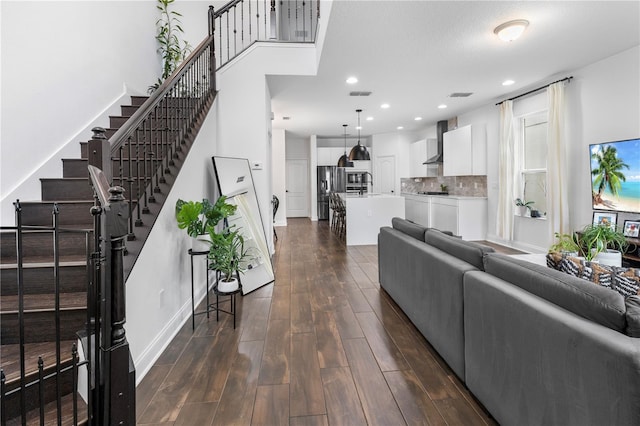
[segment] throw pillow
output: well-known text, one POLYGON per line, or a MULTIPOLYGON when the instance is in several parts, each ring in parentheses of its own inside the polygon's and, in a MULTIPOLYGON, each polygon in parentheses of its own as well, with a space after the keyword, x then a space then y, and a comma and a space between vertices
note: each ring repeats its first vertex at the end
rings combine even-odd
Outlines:
POLYGON ((640 295, 640 270, 633 268, 616 267, 587 261, 560 253, 547 253, 547 266, 573 276, 587 280, 599 285, 616 291, 624 297, 628 297, 634 295, 640 295))

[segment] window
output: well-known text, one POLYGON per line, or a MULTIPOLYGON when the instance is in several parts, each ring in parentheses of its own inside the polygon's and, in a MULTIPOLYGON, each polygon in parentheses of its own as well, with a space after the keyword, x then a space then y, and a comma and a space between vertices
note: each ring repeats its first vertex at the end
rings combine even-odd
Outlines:
POLYGON ((520 137, 520 151, 522 155, 520 164, 521 178, 521 192, 523 200, 528 201, 533 201, 532 210, 537 210, 543 218, 547 211, 546 188, 547 160, 547 111, 542 111, 536 113, 524 116, 520 118, 520 124, 521 128, 520 137))

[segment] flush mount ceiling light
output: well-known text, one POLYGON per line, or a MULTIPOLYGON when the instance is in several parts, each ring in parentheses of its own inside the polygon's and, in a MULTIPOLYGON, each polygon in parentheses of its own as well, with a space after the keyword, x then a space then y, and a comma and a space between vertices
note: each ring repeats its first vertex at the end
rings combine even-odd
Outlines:
POLYGON ((387 103, 385 103, 381 105, 380 108, 385 109, 387 109, 391 106, 387 103))
POLYGON ((361 108, 356 110, 357 116, 358 141, 356 146, 354 146, 350 152, 349 157, 350 160, 370 160, 370 154, 365 146, 361 145, 360 140, 360 128, 361 130, 360 121, 360 113, 362 112, 361 108))
POLYGON ((417 121, 421 121, 422 119, 422 117, 418 116, 419 117, 415 117, 414 120, 417 121))
POLYGON ((515 82, 512 80, 506 80, 501 84, 504 86, 509 86, 514 84, 515 82))
POLYGON ((514 20, 506 22, 500 25, 494 29, 494 33, 502 40, 506 42, 513 41, 520 37, 525 30, 529 24, 529 21, 520 19, 522 20, 514 20))
POLYGON ((440 109, 443 109, 447 108, 447 105, 443 104, 441 104, 437 107, 440 109))
POLYGON ((366 117, 366 121, 373 121, 374 119, 375 118, 371 116, 367 116, 369 117, 366 117))
POLYGON ((347 84, 354 84, 358 82, 358 81, 357 77, 353 76, 349 77, 348 77, 346 81, 347 84))
POLYGON ((405 127, 402 126, 399 126, 398 125, 397 130, 401 130, 405 127))
POLYGON ((354 166, 353 162, 349 161, 349 159, 346 152, 347 147, 346 149, 347 143, 346 145, 347 135, 347 124, 343 124, 344 132, 344 154, 339 158, 337 166, 340 167, 352 167, 354 166))

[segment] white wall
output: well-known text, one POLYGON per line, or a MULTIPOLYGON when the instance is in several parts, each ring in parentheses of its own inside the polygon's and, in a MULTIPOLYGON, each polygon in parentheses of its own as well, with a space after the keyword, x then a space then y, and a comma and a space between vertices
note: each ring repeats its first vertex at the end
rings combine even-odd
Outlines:
POLYGON ((402 191, 400 180, 402 178, 409 177, 410 159, 410 144, 416 141, 417 137, 414 133, 406 132, 391 132, 393 133, 377 134, 372 136, 372 150, 373 154, 372 163, 372 174, 376 183, 375 177, 379 171, 375 170, 376 163, 375 159, 382 156, 395 155, 396 183, 394 192, 399 195, 402 191))
MULTIPOLYGON (((575 77, 566 87, 566 93, 568 110, 567 123, 568 134, 569 200, 571 207, 571 227, 576 230, 591 222, 592 217, 588 144, 640 137, 640 46, 639 46, 580 69, 567 72, 548 80, 552 81, 571 75, 575 77)), ((488 211, 487 238, 497 242, 495 217, 497 217, 498 183, 499 108, 492 104, 458 116, 458 126, 480 123, 486 124, 487 136, 487 159, 488 211)), ((548 221, 517 217, 514 230, 515 238, 512 245, 530 251, 545 251, 554 239, 548 221)), ((514 115, 528 109, 532 110, 547 102, 544 92, 514 103, 514 115)), ((620 213, 619 223, 626 218, 636 218, 640 216, 620 213)))
MULTIPOLYGON (((1 77, 0 172, 0 224, 14 225, 11 203, 16 200, 40 200, 40 177, 62 177, 61 158, 80 158, 78 142, 88 140, 91 135, 90 128, 97 125, 108 127, 108 115, 120 115, 119 104, 128 103, 127 94, 146 94, 147 87, 155 81, 160 72, 160 59, 156 52, 155 25, 158 15, 155 1, 2 1, 0 24, 2 71, 1 77)), ((181 12, 186 35, 195 47, 207 33, 207 2, 178 0, 172 8, 181 12)))
MULTIPOLYGON (((126 331, 132 355, 137 371, 136 378, 139 383, 165 347, 169 344, 184 322, 191 319, 191 287, 190 260, 187 252, 191 245, 191 240, 184 230, 178 229, 175 218, 175 204, 178 198, 185 200, 215 199, 216 191, 211 157, 217 154, 216 139, 217 128, 216 119, 219 105, 216 101, 202 127, 161 210, 141 252, 127 280, 126 287, 127 294, 126 331)), ((196 303, 204 297, 205 283, 204 257, 194 259, 194 278, 196 303)))
MULTIPOLYGON (((574 228, 580 228, 592 222, 592 213, 590 183, 590 166, 588 146, 592 144, 618 140, 631 139, 640 137, 640 45, 633 48, 573 72, 574 79, 570 85, 567 98, 571 113, 571 145, 569 156, 573 160, 570 164, 571 187, 569 200, 573 208, 571 212, 571 221, 574 228)), ((619 213, 617 222, 622 225, 625 219, 640 219, 640 214, 631 214, 619 213)))
MULTIPOLYGON (((278 74, 315 75, 317 68, 315 46, 302 44, 256 43, 232 62, 217 72, 218 96, 218 127, 219 155, 233 157, 246 158, 253 162, 262 162, 264 166, 262 170, 252 170, 265 229, 271 229, 272 221, 270 215, 263 213, 271 211, 270 205, 272 196, 271 146, 269 142, 269 132, 271 132, 270 103, 265 75, 270 74, 278 74)), ((266 236, 272 245, 271 233, 266 236)))
POLYGON ((272 155, 272 159, 273 193, 279 198, 279 207, 275 217, 275 226, 287 226, 286 209, 286 172, 285 148, 285 129, 272 129, 272 144, 273 148, 272 155))

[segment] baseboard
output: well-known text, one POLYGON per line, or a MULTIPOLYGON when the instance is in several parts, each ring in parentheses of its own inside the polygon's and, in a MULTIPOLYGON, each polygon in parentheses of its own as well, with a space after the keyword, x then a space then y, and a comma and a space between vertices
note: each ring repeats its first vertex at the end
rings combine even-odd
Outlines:
POLYGON ((285 219, 283 220, 277 220, 274 224, 275 227, 283 226, 287 226, 287 220, 285 219))
MULTIPOLYGON (((187 321, 191 320, 192 312, 191 299, 188 299, 183 305, 169 321, 161 331, 151 343, 134 362, 136 369, 136 386, 139 384, 181 329, 187 321)), ((196 297, 195 302, 196 308, 202 301, 206 295, 203 290, 202 294, 196 297)))
POLYGON ((488 234, 486 237, 487 241, 488 241, 508 247, 530 253, 547 253, 547 248, 537 246, 518 241, 509 240, 505 240, 501 238, 494 234, 488 234))

